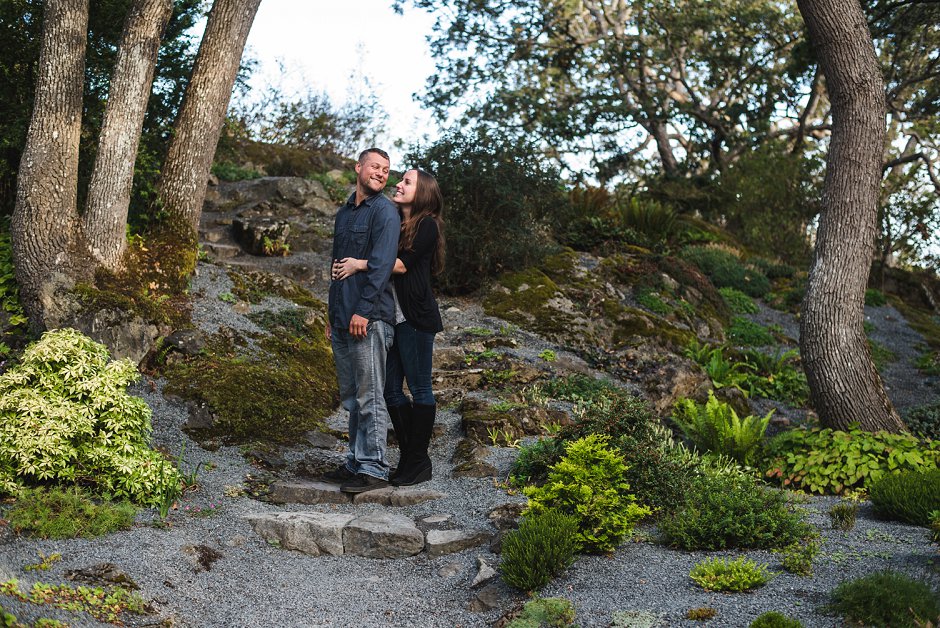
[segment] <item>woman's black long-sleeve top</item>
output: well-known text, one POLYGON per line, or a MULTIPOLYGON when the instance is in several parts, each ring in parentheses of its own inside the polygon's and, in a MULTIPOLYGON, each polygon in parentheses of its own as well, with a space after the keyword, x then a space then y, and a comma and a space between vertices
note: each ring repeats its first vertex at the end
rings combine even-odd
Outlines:
POLYGON ((406 269, 406 273, 393 276, 397 295, 402 312, 409 323, 419 330, 431 333, 436 333, 444 330, 437 302, 432 292, 431 279, 431 261, 440 236, 437 223, 432 217, 424 217, 419 223, 410 251, 399 250, 398 255, 406 269))

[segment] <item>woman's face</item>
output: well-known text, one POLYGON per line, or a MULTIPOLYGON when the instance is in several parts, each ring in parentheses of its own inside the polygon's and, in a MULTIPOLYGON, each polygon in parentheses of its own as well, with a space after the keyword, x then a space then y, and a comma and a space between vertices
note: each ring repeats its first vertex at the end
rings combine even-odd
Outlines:
POLYGON ((392 198, 394 202, 401 206, 411 206, 414 202, 417 186, 418 174, 416 170, 410 170, 405 172, 401 180, 396 186, 396 190, 392 198))

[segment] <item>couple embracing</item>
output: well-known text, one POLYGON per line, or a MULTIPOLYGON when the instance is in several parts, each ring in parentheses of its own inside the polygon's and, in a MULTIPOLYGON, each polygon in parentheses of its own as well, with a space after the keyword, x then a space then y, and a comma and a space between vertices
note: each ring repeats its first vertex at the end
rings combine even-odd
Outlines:
POLYGON ((430 480, 432 468, 428 452, 437 405, 432 391, 431 372, 434 335, 443 329, 439 309, 431 289, 431 275, 443 270, 444 252, 441 213, 444 202, 436 179, 421 169, 406 170, 390 202, 383 194, 390 170, 389 156, 377 147, 362 151, 355 166, 357 187, 335 217, 327 332, 332 344, 342 406, 349 412, 349 450, 344 463, 323 478, 340 484, 342 492, 360 493, 389 485, 406 486, 430 480), (388 422, 394 427, 401 454, 397 469, 391 469, 385 457, 388 422), (411 399, 403 393, 406 380, 411 399))

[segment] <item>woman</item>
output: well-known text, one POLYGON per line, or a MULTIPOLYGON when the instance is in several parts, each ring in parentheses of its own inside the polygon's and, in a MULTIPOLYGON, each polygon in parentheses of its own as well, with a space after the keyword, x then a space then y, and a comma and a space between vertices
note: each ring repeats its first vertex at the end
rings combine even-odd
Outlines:
MULTIPOLYGON (((396 263, 393 273, 393 285, 396 298, 396 326, 394 343, 387 357, 385 395, 388 409, 399 444, 401 455, 398 467, 389 477, 394 485, 407 486, 431 480, 432 464, 428 453, 436 412, 436 403, 432 389, 431 371, 434 336, 443 329, 439 308, 431 289, 431 275, 440 273, 444 266, 444 242, 441 215, 443 200, 438 183, 432 175, 420 169, 411 169, 404 174, 392 198, 401 213, 401 232, 396 263), (412 400, 404 394, 403 383, 406 379, 412 400)), ((334 279, 343 279, 367 268, 367 260, 344 258, 333 264, 334 279)))

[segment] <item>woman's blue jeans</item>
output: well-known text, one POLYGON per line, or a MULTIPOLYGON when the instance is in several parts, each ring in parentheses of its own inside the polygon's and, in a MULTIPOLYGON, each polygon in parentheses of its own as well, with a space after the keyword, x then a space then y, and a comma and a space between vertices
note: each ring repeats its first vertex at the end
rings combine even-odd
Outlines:
POLYGON ((388 407, 395 407, 412 403, 422 405, 435 405, 435 400, 432 389, 432 368, 433 346, 435 333, 420 331, 406 321, 397 325, 395 329, 394 342, 388 353, 386 364, 385 399, 388 407), (412 401, 403 393, 403 381, 407 381, 412 401))

